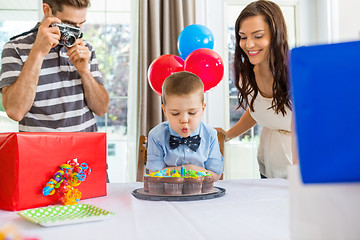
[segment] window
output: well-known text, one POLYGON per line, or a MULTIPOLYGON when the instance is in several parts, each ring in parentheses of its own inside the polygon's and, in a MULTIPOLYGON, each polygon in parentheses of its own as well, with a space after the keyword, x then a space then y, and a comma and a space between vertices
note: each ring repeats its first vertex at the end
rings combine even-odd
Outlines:
POLYGON ((109 94, 110 98, 108 113, 102 117, 96 117, 98 127, 100 132, 107 132, 108 152, 107 159, 109 167, 108 171, 111 182, 122 182, 126 181, 127 169, 128 130, 128 104, 129 98, 128 85, 130 77, 130 66, 132 34, 131 33, 131 10, 133 1, 121 0, 92 0, 91 6, 88 12, 87 21, 83 28, 84 38, 94 46, 102 75, 105 82, 105 86, 109 94))
MULTIPOLYGON (((82 30, 84 34, 83 38, 87 41, 94 47, 106 88, 109 94, 110 98, 108 113, 102 117, 96 117, 97 124, 100 132, 106 132, 108 145, 108 168, 109 177, 111 182, 123 182, 133 178, 128 174, 129 169, 128 152, 128 140, 129 132, 135 132, 131 128, 135 128, 136 124, 128 119, 134 119, 128 113, 128 105, 132 102, 136 102, 136 99, 133 82, 129 86, 129 80, 133 70, 135 67, 131 65, 137 61, 133 58, 135 51, 132 51, 133 43, 135 43, 136 30, 133 30, 136 25, 137 4, 135 1, 121 0, 91 0, 91 6, 88 10, 86 23, 83 25, 82 30)), ((12 1, 0 0, 0 51, 2 51, 3 45, 8 41, 10 37, 29 30, 35 26, 43 17, 41 0, 16 0, 12 1)), ((1 103, 0 111, 4 111, 1 103)))
MULTIPOLYGON (((19 1, 12 1, 0 0, 0 52, 1 54, 4 45, 11 37, 21 33, 29 30, 34 27, 37 21, 39 13, 38 12, 38 1, 25 1, 27 0, 19 1)), ((0 111, 4 111, 2 104, 1 93, 0 96, 0 111)), ((1 64, 1 58, 0 61, 1 64)))

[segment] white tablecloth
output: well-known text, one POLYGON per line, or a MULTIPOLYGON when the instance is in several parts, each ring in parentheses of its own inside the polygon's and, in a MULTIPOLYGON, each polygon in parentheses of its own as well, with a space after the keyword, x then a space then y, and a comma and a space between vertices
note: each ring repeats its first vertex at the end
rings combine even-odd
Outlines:
POLYGON ((108 184, 108 196, 80 201, 83 203, 88 203, 116 213, 116 215, 102 221, 46 228, 26 221, 14 212, 0 210, 0 227, 7 223, 12 225, 24 236, 28 238, 37 238, 42 240, 103 239, 137 239, 141 240, 152 239, 179 239, 183 240, 190 239, 244 239, 275 240, 290 239, 289 228, 289 197, 287 180, 277 179, 259 180, 241 180, 219 181, 215 185, 226 189, 226 194, 222 197, 209 200, 178 202, 152 201, 138 200, 130 194, 134 189, 142 187, 142 183, 128 183, 108 184))

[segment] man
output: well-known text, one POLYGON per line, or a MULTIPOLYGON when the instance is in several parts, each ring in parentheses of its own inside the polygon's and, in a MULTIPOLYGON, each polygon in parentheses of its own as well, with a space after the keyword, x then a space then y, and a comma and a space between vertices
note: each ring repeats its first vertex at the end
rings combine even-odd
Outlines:
POLYGON ((96 122, 93 113, 99 116, 104 115, 107 111, 109 100, 108 94, 103 85, 103 81, 99 71, 97 61, 93 47, 79 37, 73 46, 69 47, 62 44, 60 29, 53 24, 65 23, 80 28, 86 20, 87 9, 90 4, 90 0, 43 0, 43 7, 44 19, 33 29, 14 38, 5 44, 2 56, 2 65, 0 83, 4 108, 8 116, 19 123, 19 131, 34 132, 64 131, 69 132, 86 131, 90 132, 97 131, 96 122))

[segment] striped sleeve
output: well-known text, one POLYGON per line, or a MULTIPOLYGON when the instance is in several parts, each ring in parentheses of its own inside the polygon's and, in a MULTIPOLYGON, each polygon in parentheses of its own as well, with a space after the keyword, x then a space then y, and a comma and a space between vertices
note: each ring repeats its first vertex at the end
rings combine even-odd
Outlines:
POLYGON ((0 81, 0 89, 1 89, 6 86, 9 86, 15 82, 20 74, 23 66, 23 63, 18 52, 15 47, 13 43, 9 42, 4 45, 4 48, 2 52, 2 63, 0 81))

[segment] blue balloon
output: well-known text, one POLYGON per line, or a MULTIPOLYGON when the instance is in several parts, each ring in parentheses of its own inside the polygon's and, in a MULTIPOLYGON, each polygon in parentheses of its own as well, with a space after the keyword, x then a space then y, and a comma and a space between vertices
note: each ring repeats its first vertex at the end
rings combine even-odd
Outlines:
POLYGON ((185 60, 188 55, 195 50, 202 48, 207 48, 212 50, 214 46, 214 37, 211 31, 206 27, 202 25, 196 24, 192 24, 194 25, 190 25, 183 29, 178 38, 177 43, 177 48, 180 55, 183 60, 185 60))

